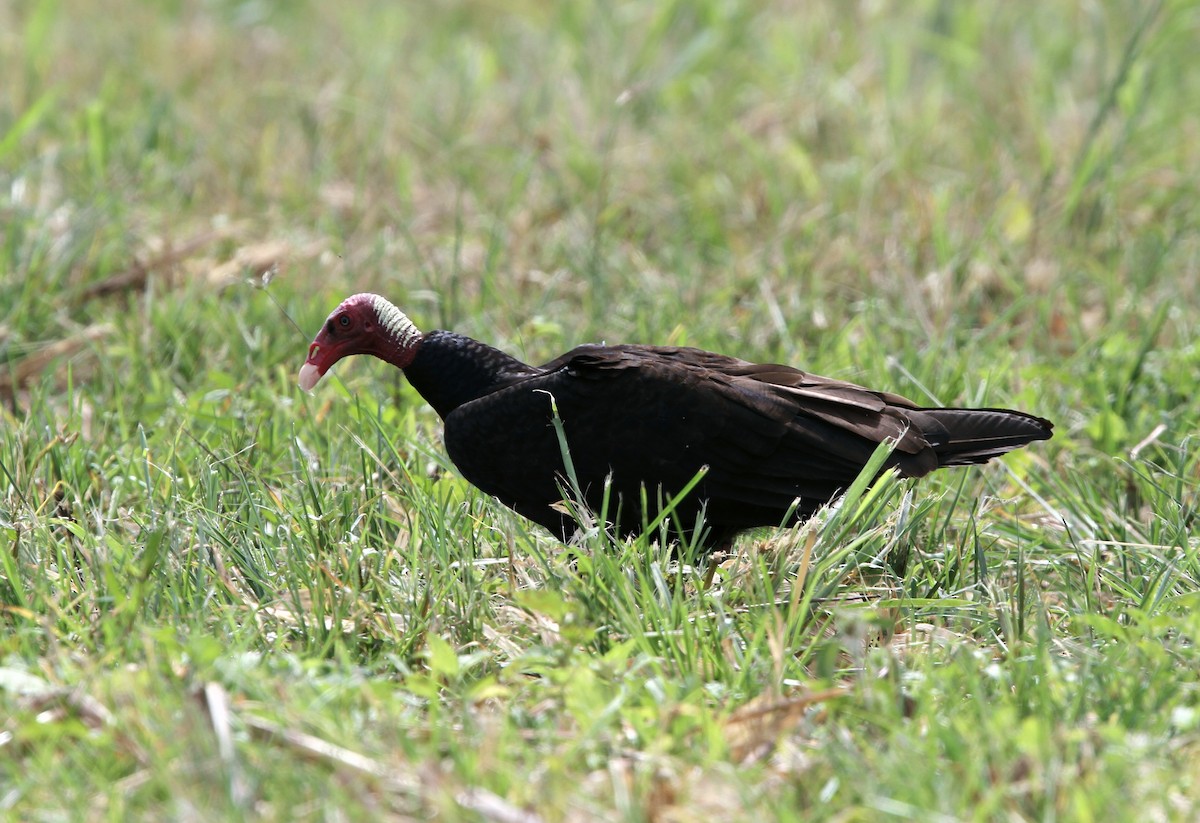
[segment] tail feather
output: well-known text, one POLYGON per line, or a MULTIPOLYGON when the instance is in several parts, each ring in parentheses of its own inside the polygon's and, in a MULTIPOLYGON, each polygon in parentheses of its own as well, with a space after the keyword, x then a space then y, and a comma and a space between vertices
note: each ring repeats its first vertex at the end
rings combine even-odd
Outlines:
POLYGON ((921 425, 942 466, 952 466, 984 463, 1009 451, 1035 441, 1051 439, 1054 425, 1046 419, 1013 410, 984 408, 986 409, 923 409, 920 414, 934 424, 928 427, 921 425))

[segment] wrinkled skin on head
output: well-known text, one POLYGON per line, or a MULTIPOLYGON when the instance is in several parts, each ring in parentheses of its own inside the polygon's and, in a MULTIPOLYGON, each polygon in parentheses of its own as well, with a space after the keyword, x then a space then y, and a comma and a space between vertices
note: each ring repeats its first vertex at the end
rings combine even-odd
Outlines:
POLYGON ((310 346, 307 358, 298 375, 299 386, 306 391, 312 390, 331 367, 345 357, 358 354, 370 354, 402 368, 411 362, 416 332, 404 316, 380 298, 370 294, 359 294, 348 298, 331 313, 310 346), (381 317, 379 305, 381 301, 400 318, 392 317, 390 325, 381 317), (398 323, 407 326, 398 330, 398 323))

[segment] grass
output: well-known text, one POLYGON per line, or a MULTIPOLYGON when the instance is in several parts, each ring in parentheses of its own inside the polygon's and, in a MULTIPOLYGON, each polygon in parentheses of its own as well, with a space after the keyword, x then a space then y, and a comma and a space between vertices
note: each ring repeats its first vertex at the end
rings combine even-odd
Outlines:
POLYGON ((1188 820, 1200 804, 1200 549, 1196 529, 1200 376, 1200 76, 1194 58, 1200 11, 1194 3, 617 3, 316 4, 113 1, 93 10, 33 0, 0 5, 0 705, 0 808, 10 819, 405 819, 1188 820), (310 336, 341 297, 365 288, 390 295, 424 328, 452 327, 539 362, 583 341, 675 342, 796 365, 933 402, 1015 406, 1055 420, 1056 438, 990 466, 862 489, 803 529, 749 534, 708 590, 650 539, 614 544, 600 533, 569 549, 467 486, 443 456, 436 417, 397 373, 376 362, 347 362, 311 397, 294 385, 310 336))

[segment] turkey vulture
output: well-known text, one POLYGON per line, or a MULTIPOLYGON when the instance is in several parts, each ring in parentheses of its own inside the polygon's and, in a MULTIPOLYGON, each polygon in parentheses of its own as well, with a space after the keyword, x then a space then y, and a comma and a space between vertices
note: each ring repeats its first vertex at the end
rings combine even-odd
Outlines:
POLYGON ((847 489, 885 438, 896 442, 886 464, 906 477, 920 477, 940 467, 983 463, 1010 450, 1053 435, 1050 421, 1006 409, 921 408, 907 399, 781 365, 759 364, 694 348, 639 345, 582 345, 543 365, 534 367, 472 338, 440 329, 423 335, 401 311, 380 295, 358 294, 346 299, 328 318, 312 344, 298 377, 301 388, 310 391, 333 364, 351 354, 369 354, 397 366, 444 421, 444 439, 450 458, 466 480, 566 541, 578 526, 562 505, 566 474, 553 410, 561 421, 578 485, 590 510, 601 512, 607 478, 612 478, 606 518, 623 535, 637 534, 659 513, 656 503, 679 494, 705 466, 708 471, 671 514, 672 532, 691 540, 701 513, 705 530, 697 540, 705 550, 728 544, 736 533, 753 527, 800 523, 847 489))

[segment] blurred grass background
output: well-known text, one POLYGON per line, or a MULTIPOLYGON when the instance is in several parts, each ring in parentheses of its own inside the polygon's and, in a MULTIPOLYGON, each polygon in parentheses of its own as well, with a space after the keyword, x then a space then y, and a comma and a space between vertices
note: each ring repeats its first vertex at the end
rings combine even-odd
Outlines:
POLYGON ((1196 524, 1200 181, 1200 6, 1192 2, 525 3, 15 2, 0 4, 0 396, 0 808, 13 819, 466 817, 472 819, 1191 819, 1197 790, 1196 524), (312 398, 293 384, 311 334, 340 298, 363 289, 389 295, 423 328, 452 327, 539 363, 582 341, 688 343, 751 359, 782 361, 932 402, 1016 406, 1055 420, 1056 438, 989 468, 879 487, 805 530, 751 535, 710 591, 698 591, 647 541, 569 551, 462 483, 442 455, 436 417, 392 369, 351 360, 312 398))

